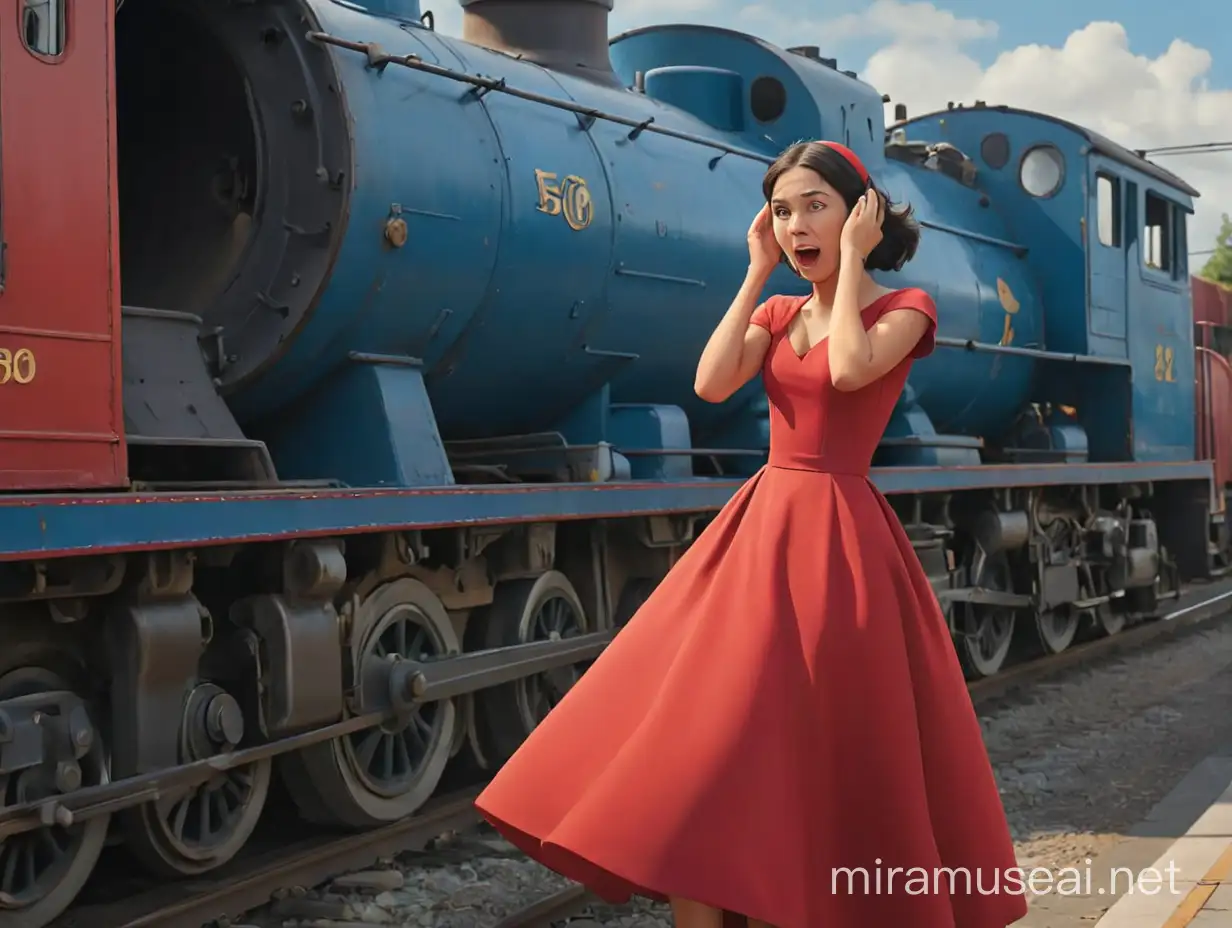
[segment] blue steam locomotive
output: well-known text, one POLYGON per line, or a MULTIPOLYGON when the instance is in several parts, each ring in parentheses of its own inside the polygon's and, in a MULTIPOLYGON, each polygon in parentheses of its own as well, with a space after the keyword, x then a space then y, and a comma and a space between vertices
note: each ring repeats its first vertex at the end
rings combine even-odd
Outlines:
MULTIPOLYGON (((0 103, 19 163, 4 168, 6 254, 0 324, 0 636, 0 764, 26 785, 0 811, 0 850, 14 854, 49 827, 69 836, 0 914, 0 925, 44 926, 75 899, 112 829, 156 873, 199 874, 231 860, 253 831, 276 773, 306 819, 361 829, 412 814, 451 771, 497 767, 622 625, 713 514, 766 459, 769 411, 758 382, 717 406, 693 395, 696 359, 743 277, 762 173, 782 148, 802 138, 831 138, 852 147, 892 198, 913 203, 924 229, 916 260, 883 283, 927 289, 941 310, 937 352, 917 363, 879 448, 872 479, 893 503, 949 615, 960 660, 971 677, 998 673, 1014 644, 1050 654, 1155 615, 1185 580, 1220 568, 1224 490, 1195 450, 1197 403, 1185 223, 1197 190, 1104 137, 1050 116, 979 103, 885 125, 883 96, 810 46, 783 50, 749 35, 703 26, 653 26, 608 39, 609 0, 465 0, 463 39, 441 37, 415 0, 274 0, 246 5, 148 0, 78 20, 71 44, 39 18, 0 22, 0 103), (79 127, 73 148, 42 143, 34 114, 71 108, 79 127), (88 274, 54 274, 68 241, 88 274), (50 62, 62 65, 59 82, 24 81, 50 62), (52 705, 63 724, 33 736, 52 705), (56 168, 72 182, 41 183, 56 168)), ((803 292, 785 268, 770 290, 803 292)))

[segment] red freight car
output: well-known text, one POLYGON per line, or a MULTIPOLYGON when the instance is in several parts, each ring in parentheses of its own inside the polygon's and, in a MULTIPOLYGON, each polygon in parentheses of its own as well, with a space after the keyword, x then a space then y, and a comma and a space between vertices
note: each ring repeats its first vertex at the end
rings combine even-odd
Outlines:
POLYGON ((1219 327, 1232 327, 1232 287, 1195 275, 1192 279, 1193 310, 1195 323, 1206 322, 1219 327))
POLYGON ((124 486, 127 473, 121 392, 120 304, 115 160, 112 4, 70 3, 66 30, 52 34, 27 29, 19 15, 0 15, 0 356, 0 490, 78 489, 124 486))
POLYGON ((1197 412, 1196 457, 1214 461, 1216 484, 1225 490, 1215 500, 1216 509, 1223 510, 1226 491, 1232 487, 1232 288, 1194 275, 1192 285, 1196 356, 1196 406, 1197 412))

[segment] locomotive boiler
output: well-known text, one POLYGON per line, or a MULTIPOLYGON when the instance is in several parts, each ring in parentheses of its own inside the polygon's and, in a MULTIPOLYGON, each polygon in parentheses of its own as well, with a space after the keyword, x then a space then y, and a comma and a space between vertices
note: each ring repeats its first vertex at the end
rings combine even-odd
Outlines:
MULTIPOLYGON (((557 473, 556 458, 574 461, 563 473, 595 478, 693 473, 688 456, 652 453, 702 447, 745 452, 718 458, 727 472, 750 473, 767 440, 764 400, 754 384, 721 408, 701 402, 691 390, 696 358, 739 285, 747 258, 745 231, 761 205, 760 176, 780 150, 799 138, 834 137, 855 149, 893 199, 910 201, 927 228, 917 258, 891 283, 926 288, 939 302, 942 345, 1003 344, 1004 353, 943 350, 918 365, 882 448, 881 464, 979 464, 981 436, 1007 434, 1026 405, 1043 338, 1040 302, 1028 263, 960 151, 902 145, 903 158, 886 158, 881 95, 806 47, 784 52, 753 37, 710 27, 655 28, 606 40, 610 0, 477 0, 465 3, 463 42, 424 29, 416 3, 368 5, 292 0, 227 7, 196 1, 126 5, 118 19, 121 257, 126 338, 126 405, 137 461, 165 465, 172 444, 185 477, 226 478, 255 473, 359 485, 442 485, 496 472, 522 477, 557 473), (192 337, 199 337, 208 361, 186 385, 192 337)), ((777 292, 801 292, 802 282, 784 270, 770 284, 777 292)))

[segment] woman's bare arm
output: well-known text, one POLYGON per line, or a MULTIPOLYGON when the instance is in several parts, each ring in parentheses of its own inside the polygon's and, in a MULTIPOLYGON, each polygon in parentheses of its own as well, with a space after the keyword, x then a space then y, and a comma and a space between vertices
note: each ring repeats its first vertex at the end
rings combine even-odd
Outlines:
POLYGON ((720 404, 740 389, 760 370, 771 340, 770 334, 765 328, 749 323, 770 274, 750 268, 743 284, 732 304, 712 334, 700 358, 695 379, 695 391, 701 399, 720 404))
POLYGON ((896 309, 884 314, 870 330, 864 328, 859 301, 859 291, 863 268, 861 256, 857 254, 844 254, 841 260, 838 283, 830 323, 828 351, 831 380, 836 389, 843 392, 856 391, 879 379, 899 364, 917 345, 931 323, 926 314, 905 307, 901 310, 896 309))

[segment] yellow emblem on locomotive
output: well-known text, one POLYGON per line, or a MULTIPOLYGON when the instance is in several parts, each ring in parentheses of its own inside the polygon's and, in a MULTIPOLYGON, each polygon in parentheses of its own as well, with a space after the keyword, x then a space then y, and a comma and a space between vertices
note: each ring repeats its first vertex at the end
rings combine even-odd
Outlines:
POLYGON ((999 301, 1005 313, 1002 338, 999 343, 1002 346, 1008 346, 1012 343, 1014 336, 1014 331, 1012 323, 1013 316, 1019 312, 1020 305, 1007 282, 998 276, 996 283, 999 301))
POLYGON ((1166 382, 1175 382, 1174 363, 1175 356, 1173 347, 1157 344, 1155 348, 1155 355, 1154 376, 1157 381, 1166 382))
POLYGON ((589 226, 593 218, 593 202, 586 179, 576 175, 568 175, 558 181, 556 173, 535 169, 535 175, 538 192, 537 210, 551 216, 562 215, 571 229, 582 230, 589 226))

